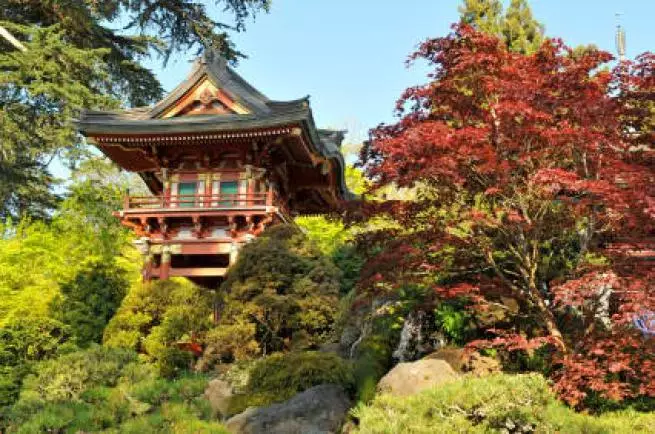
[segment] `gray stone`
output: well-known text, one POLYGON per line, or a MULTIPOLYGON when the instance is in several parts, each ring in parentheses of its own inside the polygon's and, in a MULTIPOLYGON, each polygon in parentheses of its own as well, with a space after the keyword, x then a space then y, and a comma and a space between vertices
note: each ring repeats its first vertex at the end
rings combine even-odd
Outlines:
POLYGON ((313 387, 295 396, 287 401, 267 407, 251 408, 229 419, 225 424, 229 432, 237 434, 325 434, 338 432, 351 405, 349 398, 341 386, 328 384, 313 387))
POLYGON ((209 383, 204 393, 205 398, 209 401, 212 409, 215 413, 223 416, 227 416, 230 402, 233 392, 232 388, 228 382, 220 379, 212 379, 209 383))
POLYGON ((379 393, 386 393, 398 396, 405 396, 414 394, 419 392, 457 379, 458 375, 446 361, 437 359, 424 359, 413 362, 407 363, 399 363, 382 378, 378 384, 377 388, 379 393))

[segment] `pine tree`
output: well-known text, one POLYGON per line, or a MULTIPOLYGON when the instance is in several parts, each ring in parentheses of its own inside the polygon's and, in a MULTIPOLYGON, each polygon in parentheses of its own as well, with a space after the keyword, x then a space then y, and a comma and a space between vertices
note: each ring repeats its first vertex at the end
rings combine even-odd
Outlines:
POLYGON ((461 22, 471 25, 480 31, 490 34, 499 35, 501 32, 502 12, 503 8, 500 0, 464 0, 463 4, 458 8, 461 15, 461 22))
POLYGON ((527 0, 512 0, 504 15, 501 0, 465 0, 459 8, 462 23, 473 26, 476 30, 502 38, 511 51, 526 54, 534 52, 541 44, 544 38, 544 26, 533 18, 531 10, 527 0))
POLYGON ((533 18, 531 10, 526 0, 512 0, 506 12, 502 25, 502 34, 510 50, 516 52, 527 54, 531 53, 537 50, 543 41, 544 33, 544 26, 533 18))

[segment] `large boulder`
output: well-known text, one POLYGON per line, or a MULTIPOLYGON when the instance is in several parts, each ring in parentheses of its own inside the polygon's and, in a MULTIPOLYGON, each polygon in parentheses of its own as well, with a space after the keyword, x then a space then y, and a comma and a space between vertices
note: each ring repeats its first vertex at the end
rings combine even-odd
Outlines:
POLYGON ((210 405, 214 413, 218 415, 225 416, 228 414, 228 410, 231 398, 232 398, 233 392, 231 385, 226 381, 219 379, 212 379, 209 383, 204 393, 205 398, 210 402, 210 405))
POLYGON ((381 379, 377 387, 379 393, 386 393, 398 396, 405 396, 415 394, 425 389, 427 389, 452 381, 458 378, 457 372, 444 360, 432 359, 424 359, 413 362, 407 363, 399 363, 381 379))
POLYGON ((284 402, 266 407, 251 408, 229 419, 225 424, 229 432, 237 434, 325 434, 338 432, 351 405, 349 397, 341 386, 325 384, 310 388, 288 400, 284 402))

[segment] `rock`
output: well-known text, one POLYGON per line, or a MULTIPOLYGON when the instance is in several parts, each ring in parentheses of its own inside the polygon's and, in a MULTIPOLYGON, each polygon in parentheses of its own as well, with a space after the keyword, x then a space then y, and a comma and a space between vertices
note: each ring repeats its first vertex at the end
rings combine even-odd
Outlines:
POLYGON ((209 401, 212 409, 214 413, 224 416, 228 415, 228 409, 233 392, 231 385, 226 381, 219 379, 212 379, 209 383, 204 393, 205 398, 209 401))
POLYGON ((419 392, 457 379, 458 375, 446 361, 435 359, 423 359, 409 363, 399 363, 380 380, 377 387, 378 391, 382 393, 387 393, 398 396, 405 396, 414 394, 419 392))
POLYGON ((432 359, 443 360, 447 362, 456 372, 460 373, 464 372, 467 358, 465 350, 466 349, 454 347, 444 347, 424 357, 427 359, 432 359))
POLYGON ((338 432, 351 405, 349 398, 341 386, 329 384, 324 384, 309 389, 284 402, 267 407, 251 408, 229 419, 225 425, 230 433, 240 434, 325 434, 338 432))
POLYGON ((339 354, 347 358, 350 357, 351 348, 361 335, 362 331, 358 325, 350 323, 352 324, 348 324, 344 327, 340 337, 339 346, 339 354))
POLYGON ((318 350, 320 352, 333 353, 340 354, 340 344, 338 343, 330 342, 321 345, 318 350))

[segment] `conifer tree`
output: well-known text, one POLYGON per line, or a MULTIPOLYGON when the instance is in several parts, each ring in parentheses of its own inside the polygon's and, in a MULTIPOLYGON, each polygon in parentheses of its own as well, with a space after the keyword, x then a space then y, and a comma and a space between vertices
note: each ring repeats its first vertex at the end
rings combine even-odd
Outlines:
POLYGON ((502 25, 502 34, 510 50, 516 52, 527 54, 531 53, 537 50, 543 41, 544 26, 533 18, 531 10, 526 0, 512 0, 506 12, 502 25))
POLYGON ((500 38, 505 41, 508 48, 512 51, 526 54, 530 54, 538 49, 544 38, 544 26, 533 18, 531 10, 527 0, 512 0, 504 15, 501 0, 464 0, 459 9, 461 16, 461 22, 472 26, 477 30, 500 38))
POLYGON ((464 0, 462 5, 458 8, 461 16, 461 22, 473 26, 478 30, 490 34, 497 35, 501 33, 502 13, 502 4, 500 0, 464 0))

